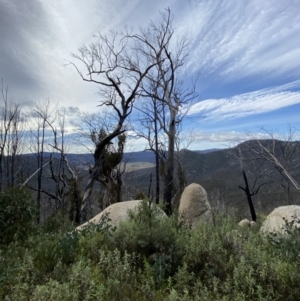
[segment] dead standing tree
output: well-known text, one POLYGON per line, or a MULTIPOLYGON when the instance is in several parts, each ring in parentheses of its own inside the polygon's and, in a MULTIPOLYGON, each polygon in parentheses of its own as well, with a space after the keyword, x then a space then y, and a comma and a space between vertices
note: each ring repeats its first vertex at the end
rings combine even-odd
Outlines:
POLYGON ((79 182, 79 175, 75 168, 71 166, 67 157, 67 147, 65 131, 65 112, 57 110, 56 114, 57 118, 58 128, 52 123, 48 123, 48 124, 52 131, 53 138, 49 145, 52 149, 52 152, 50 156, 50 175, 47 177, 55 183, 55 187, 54 192, 46 191, 42 192, 58 202, 57 209, 61 208, 64 213, 69 208, 69 217, 70 221, 75 221, 76 225, 80 223, 80 214, 81 194, 79 182), (65 197, 67 196, 69 200, 69 204, 66 204, 65 197))
MULTIPOLYGON (((100 196, 100 203, 103 210, 109 205, 113 203, 122 201, 122 197, 123 175, 126 169, 126 160, 122 163, 124 149, 126 141, 126 134, 123 133, 106 145, 103 151, 103 159, 101 168, 102 172, 102 176, 97 178, 97 181, 101 183, 102 188, 104 188, 103 198, 100 196)), ((96 147, 107 135, 114 127, 115 118, 106 112, 89 113, 84 112, 80 114, 80 124, 78 124, 79 133, 78 137, 84 147, 88 149, 91 154, 93 154, 96 147), (93 143, 91 147, 87 142, 87 141, 93 143)), ((93 170, 89 163, 89 171, 93 170)))
POLYGON ((271 132, 263 128, 261 128, 262 133, 269 138, 264 140, 254 139, 256 142, 255 147, 252 147, 251 150, 254 158, 267 161, 270 164, 278 171, 285 183, 280 185, 286 190, 287 198, 287 203, 290 203, 290 185, 291 183, 298 193, 300 193, 300 185, 293 175, 293 173, 300 164, 300 155, 299 153, 300 149, 300 145, 299 141, 293 141, 293 135, 294 133, 290 127, 288 133, 283 141, 275 139, 275 135, 271 132))
POLYGON ((6 179, 7 187, 14 187, 18 180, 18 176, 21 172, 23 167, 22 160, 19 155, 24 149, 24 125, 21 112, 21 107, 18 105, 13 105, 12 111, 14 116, 13 121, 9 129, 9 138, 6 145, 6 179))
MULTIPOLYGON (((252 197, 258 193, 261 187, 267 184, 270 184, 274 181, 270 181, 264 180, 264 171, 263 164, 261 165, 262 169, 259 173, 256 169, 256 173, 252 177, 249 171, 249 167, 250 166, 246 167, 246 161, 250 159, 248 158, 247 158, 243 155, 242 150, 239 146, 236 150, 236 152, 232 152, 234 156, 238 159, 240 163, 243 176, 244 183, 245 185, 244 187, 240 185, 239 184, 239 189, 243 190, 247 198, 248 203, 252 219, 252 220, 256 222, 257 217, 254 206, 253 202, 252 197), (250 177, 252 181, 252 186, 250 183, 250 177), (246 170, 246 169, 248 169, 248 176, 246 170)), ((253 168, 257 169, 257 166, 253 168)), ((253 162, 251 159, 249 161, 253 162)))
MULTIPOLYGON (((155 98, 146 98, 140 105, 135 108, 143 114, 138 117, 138 121, 142 128, 135 130, 137 137, 143 138, 147 141, 148 145, 145 150, 149 150, 154 153, 155 157, 155 163, 156 167, 155 172, 156 185, 155 190, 155 200, 156 204, 159 204, 160 198, 160 163, 162 152, 161 152, 163 144, 159 136, 161 135, 161 127, 159 127, 158 116, 158 112, 161 108, 161 103, 155 98)), ((151 186, 150 184, 149 190, 151 190, 151 186)))
POLYGON ((20 148, 21 144, 21 138, 20 125, 21 121, 20 114, 20 108, 19 104, 13 104, 9 102, 8 97, 8 87, 5 87, 2 79, 0 89, 3 102, 3 106, 0 115, 0 181, 0 193, 8 186, 13 186, 15 181, 16 171, 15 169, 16 165, 16 157, 20 148))
MULTIPOLYGON (((102 202, 102 206, 103 210, 108 206, 114 203, 122 201, 122 183, 123 185, 122 177, 125 171, 125 165, 121 166, 126 138, 126 134, 124 132, 117 137, 118 140, 116 148, 113 142, 108 143, 103 151, 103 159, 101 162, 102 166, 100 167, 102 172, 101 177, 99 176, 97 179, 101 184, 104 189, 104 192, 102 202)), ((91 139, 96 147, 107 135, 107 133, 101 126, 100 130, 91 133, 91 139)))
MULTIPOLYGON (((28 177, 22 185, 26 185, 32 190, 38 192, 38 209, 41 216, 41 205, 42 195, 49 197, 49 200, 55 200, 55 210, 62 209, 63 214, 70 207, 69 214, 70 220, 79 223, 80 219, 80 205, 81 199, 79 185, 79 178, 76 169, 71 167, 67 158, 65 128, 65 112, 55 108, 51 109, 49 101, 37 105, 35 112, 35 128, 31 132, 33 140, 32 147, 37 153, 37 165, 38 169, 28 177), (38 179, 36 187, 29 182, 37 173, 38 179), (50 157, 44 157, 45 148, 50 151, 50 157), (47 165, 50 165, 46 172, 42 172, 47 165), (65 200, 66 195, 70 201, 68 205, 65 200), (44 178, 48 180, 43 181, 44 178)), ((47 212, 44 209, 44 214, 47 212)))
POLYGON ((195 138, 193 131, 194 130, 190 130, 187 132, 183 133, 182 123, 181 123, 179 124, 178 124, 175 143, 176 147, 176 151, 175 156, 177 168, 177 188, 175 192, 176 194, 173 198, 173 207, 179 206, 179 202, 182 194, 187 184, 186 173, 183 163, 184 155, 185 157, 185 150, 194 142, 195 138))
MULTIPOLYGON (((49 139, 49 124, 53 123, 54 121, 53 115, 56 109, 56 106, 52 107, 51 106, 49 98, 47 101, 37 103, 33 111, 34 113, 30 133, 31 137, 30 146, 31 151, 36 154, 37 164, 37 184, 35 188, 29 187, 37 192, 37 208, 38 214, 37 219, 37 223, 40 223, 41 207, 42 203, 43 183, 42 183, 44 168, 46 165, 50 163, 49 159, 45 157, 45 151, 47 147, 46 143, 49 139)), ((27 183, 28 179, 24 182, 27 183)))
POLYGON ((79 54, 73 54, 73 57, 83 64, 83 68, 88 72, 84 74, 78 66, 73 63, 71 63, 75 68, 80 76, 85 81, 99 85, 99 94, 101 98, 99 106, 105 106, 113 112, 117 120, 114 128, 96 145, 94 153, 94 165, 91 170, 88 182, 85 190, 81 207, 81 213, 86 206, 89 197, 92 191, 93 185, 96 180, 100 181, 103 174, 102 168, 104 159, 104 151, 107 145, 115 138, 122 134, 126 131, 126 122, 127 118, 132 112, 134 101, 139 97, 142 83, 151 69, 158 62, 143 62, 138 56, 133 46, 135 37, 122 36, 112 33, 110 37, 103 35, 98 35, 98 41, 89 46, 85 46, 79 49, 79 54))
POLYGON ((179 80, 178 73, 186 61, 188 52, 188 42, 185 38, 179 39, 175 42, 174 31, 172 24, 172 18, 170 9, 166 9, 165 13, 161 13, 161 22, 151 22, 149 27, 145 30, 141 30, 141 34, 128 36, 136 39, 136 48, 140 55, 147 61, 155 66, 147 76, 147 81, 143 83, 143 96, 148 98, 155 99, 162 104, 162 109, 157 112, 157 119, 166 136, 168 137, 168 142, 166 155, 166 159, 164 163, 164 181, 165 185, 164 192, 164 201, 166 205, 166 211, 169 216, 172 212, 173 185, 174 179, 175 155, 176 128, 181 122, 187 111, 187 107, 195 97, 195 82, 191 88, 183 88, 183 82, 179 80))

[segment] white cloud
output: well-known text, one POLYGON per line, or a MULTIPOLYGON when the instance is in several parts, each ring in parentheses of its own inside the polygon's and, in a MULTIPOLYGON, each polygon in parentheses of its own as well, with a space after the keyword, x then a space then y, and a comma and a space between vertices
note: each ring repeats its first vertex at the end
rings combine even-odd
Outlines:
POLYGON ((248 139, 248 136, 244 133, 234 131, 226 132, 214 132, 212 133, 203 131, 199 131, 195 133, 195 140, 199 142, 205 142, 222 143, 226 143, 234 141, 243 141, 248 139))
POLYGON ((271 77, 287 75, 300 76, 300 58, 299 54, 300 44, 300 21, 299 8, 300 2, 291 0, 286 1, 258 0, 243 1, 229 0, 225 1, 219 0, 199 0, 194 2, 194 8, 192 13, 185 16, 181 23, 182 27, 188 28, 189 38, 193 42, 189 62, 185 69, 193 72, 200 71, 203 76, 218 74, 223 76, 225 80, 230 81, 238 78, 260 74, 267 74, 271 77))
MULTIPOLYGON (((0 38, 4 47, 0 49, 0 78, 4 78, 10 88, 12 98, 22 101, 35 100, 33 101, 49 98, 53 101, 58 101, 66 106, 77 106, 85 110, 94 110, 99 99, 95 85, 84 83, 72 67, 66 67, 67 61, 72 59, 71 54, 83 45, 87 45, 93 41, 93 35, 99 32, 104 34, 112 30, 123 30, 125 25, 132 26, 148 25, 151 17, 157 15, 159 9, 163 9, 161 2, 157 0, 152 1, 151 5, 147 3, 142 3, 138 0, 117 0, 113 1, 105 0, 89 0, 85 1, 77 0, 48 1, 30 0, 25 0, 21 2, 17 0, 5 0, 0 3, 0 12, 4 17, 0 19, 0 27, 4 29, 0 34, 0 38)), ((167 0, 164 5, 172 4, 173 0, 167 0)))
POLYGON ((233 132, 214 132, 196 131, 194 134, 195 139, 193 143, 190 145, 189 149, 194 150, 203 150, 215 148, 219 148, 221 149, 230 147, 235 144, 240 143, 248 139, 244 133, 237 132, 231 131, 233 132))
POLYGON ((300 91, 294 91, 291 89, 300 89, 300 80, 288 84, 272 88, 269 88, 234 96, 229 98, 213 99, 208 99, 197 103, 190 108, 189 115, 200 114, 203 118, 213 120, 221 120, 232 119, 252 115, 264 113, 272 111, 300 103, 300 91))
MULTIPOLYGON (((207 149, 216 148, 227 148, 232 147, 247 140, 254 139, 270 139, 271 137, 267 132, 263 131, 258 131, 249 133, 245 132, 234 131, 212 132, 201 131, 197 131, 193 134, 195 134, 195 140, 191 148, 195 150, 207 149)), ((274 138, 279 139, 284 139, 284 135, 280 133, 274 133, 274 138)), ((298 134, 293 136, 295 139, 300 138, 298 134)))
MULTIPOLYGON (((0 50, 0 76, 9 86, 13 100, 25 103, 31 100, 37 101, 49 98, 54 102, 58 101, 66 107, 76 107, 85 111, 95 111, 99 98, 96 86, 82 81, 74 69, 65 66, 67 60, 71 59, 70 53, 75 51, 84 44, 88 45, 92 40, 92 36, 99 31, 106 33, 111 29, 123 29, 125 25, 138 27, 147 25, 151 19, 159 18, 158 12, 169 6, 174 14, 175 34, 189 37, 191 42, 189 60, 185 67, 186 73, 201 72, 201 78, 207 77, 209 87, 211 78, 221 80, 224 88, 227 82, 233 83, 237 80, 253 76, 258 83, 267 78, 276 79, 276 83, 294 81, 288 85, 241 94, 230 98, 208 99, 193 106, 189 114, 202 114, 212 120, 230 119, 267 112, 295 104, 300 102, 300 93, 293 89, 300 89, 300 27, 299 0, 274 1, 270 0, 192 0, 188 1, 176 0, 154 1, 124 0, 71 0, 51 1, 29 0, 1 0, 0 5, 0 28, 4 28, 0 34, 3 46, 0 50)), ((235 87, 231 84, 230 92, 233 96, 235 87)), ((224 96, 226 91, 219 90, 217 94, 224 96)), ((212 91, 219 87, 212 85, 208 90, 212 91)), ((139 142, 138 149, 144 144, 139 142)), ((238 91, 249 91, 242 88, 238 91)), ((202 84, 200 79, 199 84, 200 89, 202 84)))

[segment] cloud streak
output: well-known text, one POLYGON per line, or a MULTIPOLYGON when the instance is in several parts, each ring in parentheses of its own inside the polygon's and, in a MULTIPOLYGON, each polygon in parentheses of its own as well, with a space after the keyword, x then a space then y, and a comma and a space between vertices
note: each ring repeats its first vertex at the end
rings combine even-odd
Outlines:
MULTIPOLYGON (((216 124, 221 131, 240 130, 234 123, 235 119, 275 111, 276 120, 283 123, 288 117, 281 118, 277 112, 290 106, 300 104, 300 16, 299 12, 300 0, 275 1, 271 0, 184 0, 154 0, 150 2, 137 0, 71 0, 51 1, 29 0, 1 0, 0 5, 0 77, 10 89, 10 100, 22 103, 23 107, 32 107, 33 103, 48 98, 54 103, 59 102, 69 119, 80 110, 93 112, 98 104, 97 85, 84 83, 72 67, 66 67, 67 60, 72 60, 71 54, 83 45, 87 45, 93 41, 93 35, 99 32, 106 33, 110 30, 122 30, 126 25, 137 30, 148 25, 151 20, 156 21, 159 17, 158 12, 169 6, 174 16, 175 36, 188 38, 191 44, 188 59, 182 70, 184 80, 200 72, 200 77, 196 89, 204 100, 192 106, 189 116, 202 115, 211 131, 216 124)), ((249 118, 247 122, 255 124, 255 118, 249 118)), ((204 125, 198 122, 197 127, 204 125)))
POLYGON ((278 87, 262 89, 257 91, 241 94, 229 98, 213 99, 209 99, 199 102, 191 107, 188 115, 191 116, 197 114, 201 115, 205 119, 218 121, 223 120, 234 119, 247 116, 265 113, 297 104, 300 104, 300 80, 288 84, 279 86, 278 87))
POLYGON ((263 74, 269 77, 288 76, 293 79, 299 78, 300 72, 300 38, 300 28, 299 1, 288 0, 284 2, 268 0, 263 1, 259 0, 241 1, 229 0, 225 1, 219 0, 199 0, 194 2, 194 8, 191 14, 186 16, 181 22, 182 27, 188 28, 189 37, 192 42, 189 64, 185 68, 193 72, 200 72, 205 77, 216 74, 222 77, 224 81, 230 81, 246 77, 255 76, 263 74))

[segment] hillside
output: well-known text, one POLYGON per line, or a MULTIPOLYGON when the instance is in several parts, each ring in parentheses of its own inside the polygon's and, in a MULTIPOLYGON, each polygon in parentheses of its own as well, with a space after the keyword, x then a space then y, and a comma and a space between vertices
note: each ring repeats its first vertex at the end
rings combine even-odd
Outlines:
MULTIPOLYGON (((253 156, 250 152, 250 148, 257 147, 255 141, 247 141, 231 149, 215 150, 211 152, 201 153, 194 151, 185 150, 181 151, 182 161, 186 175, 187 184, 195 182, 200 184, 207 190, 212 206, 224 207, 230 209, 237 209, 240 213, 241 217, 247 216, 249 211, 246 197, 243 190, 239 189, 239 186, 244 186, 240 161, 232 154, 237 152, 237 148, 241 149, 245 157, 253 156)), ((258 177, 256 188, 262 183, 272 181, 272 183, 264 185, 260 188, 259 193, 253 197, 254 205, 258 213, 268 214, 274 207, 291 203, 296 204, 300 204, 300 197, 292 186, 290 188, 290 199, 288 202, 286 192, 283 187, 287 183, 271 164, 259 160, 245 160, 244 167, 249 177, 250 184, 251 186, 258 177)), ((150 178, 151 172, 153 177, 152 189, 154 189, 155 182, 154 177, 155 172, 154 168, 150 168, 129 173, 126 178, 126 183, 136 188, 136 191, 140 190, 146 192, 149 188, 150 178)), ((285 160, 280 152, 284 146, 284 142, 276 141, 275 149, 275 153, 280 160, 285 160)), ((300 179, 300 168, 290 171, 296 179, 300 179)), ((295 166, 300 163, 300 156, 296 156, 292 164, 295 166)), ((271 141, 265 140, 260 142, 266 145, 271 141)))
MULTIPOLYGON (((217 207, 224 207, 230 209, 237 209, 243 218, 249 213, 248 206, 243 190, 238 188, 245 185, 242 176, 241 164, 234 154, 238 148, 242 150, 243 156, 248 157, 254 156, 250 150, 258 146, 256 141, 247 141, 239 145, 232 149, 208 150, 203 152, 186 150, 181 150, 180 155, 185 172, 187 185, 194 182, 201 184, 206 190, 209 196, 212 206, 217 207)), ((251 186, 258 177, 256 188, 262 183, 272 181, 273 183, 262 186, 258 194, 253 197, 254 205, 257 212, 267 214, 276 206, 300 203, 299 196, 292 186, 288 187, 290 196, 288 201, 287 194, 288 190, 286 189, 287 183, 283 177, 278 173, 271 164, 265 163, 261 160, 247 160, 243 163, 251 186)), ((123 161, 127 161, 126 165, 127 171, 124 175, 124 200, 135 198, 136 194, 142 192, 147 196, 149 188, 153 195, 155 183, 155 157, 150 151, 141 152, 125 153, 123 161)), ((93 163, 93 158, 92 154, 68 154, 67 156, 70 163, 82 176, 81 186, 83 190, 87 180, 87 175, 88 166, 93 163)), ((21 175, 24 180, 37 169, 37 163, 34 155, 22 155, 22 161, 25 168, 21 175)), ((293 155, 293 159, 290 163, 290 171, 296 180, 300 181, 300 172, 299 168, 295 168, 300 162, 299 148, 294 148, 298 151, 293 155)), ((282 154, 282 150, 286 147, 285 143, 281 141, 276 141, 274 152, 281 161, 288 160, 282 154)), ((55 182, 44 179, 43 181, 49 189, 54 189, 55 182)), ((49 165, 44 168, 44 176, 50 175, 49 165)), ((35 185, 36 181, 36 176, 30 180, 31 185, 35 185)), ((269 146, 270 140, 261 141, 264 145, 269 146)), ((300 142, 294 142, 297 147, 300 142)), ((45 154, 46 158, 50 154, 45 154)), ((95 188, 97 192, 98 184, 95 188)))

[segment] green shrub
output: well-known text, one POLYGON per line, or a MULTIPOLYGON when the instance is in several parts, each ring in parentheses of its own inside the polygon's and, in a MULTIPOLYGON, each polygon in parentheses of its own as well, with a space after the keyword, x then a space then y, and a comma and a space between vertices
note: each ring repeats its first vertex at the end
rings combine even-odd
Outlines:
POLYGON ((40 232, 49 233, 55 233, 68 232, 73 230, 74 228, 74 223, 69 220, 69 216, 62 209, 58 209, 45 220, 44 223, 39 226, 39 230, 40 232))
POLYGON ((70 233, 58 234, 48 233, 39 236, 39 239, 36 239, 36 243, 35 247, 32 251, 34 265, 38 272, 42 274, 47 274, 53 272, 58 262, 61 262, 62 264, 67 266, 75 262, 78 240, 79 242, 79 236, 77 232, 70 233))
POLYGON ((284 257, 288 258, 290 261, 299 266, 300 264, 300 219, 293 219, 290 223, 287 219, 283 218, 285 224, 283 228, 283 233, 274 232, 269 234, 268 238, 270 243, 274 246, 277 253, 284 257))
POLYGON ((97 263, 99 259, 99 250, 111 250, 111 245, 110 247, 109 242, 113 232, 115 231, 115 227, 113 227, 110 223, 109 213, 102 216, 100 220, 97 224, 90 223, 77 233, 79 238, 77 252, 77 256, 80 258, 87 258, 93 262, 97 263))
POLYGON ((34 222, 37 214, 36 207, 33 203, 27 190, 18 188, 12 188, 14 189, 9 189, 4 192, 0 194, 0 245, 7 245, 15 240, 20 240, 24 241, 34 228, 34 222))
POLYGON ((299 300, 300 292, 300 280, 298 254, 299 246, 298 229, 294 230, 284 237, 276 236, 276 242, 272 243, 256 229, 239 227, 234 218, 221 214, 216 215, 215 223, 202 223, 197 229, 193 230, 183 224, 178 223, 176 216, 162 218, 157 207, 144 202, 137 212, 130 213, 130 220, 119 224, 117 229, 110 228, 107 216, 99 226, 89 225, 83 232, 47 233, 41 231, 31 236, 24 242, 16 241, 0 251, 0 300, 150 300, 154 301, 171 300, 285 300, 299 300))
POLYGON ((264 238, 260 235, 256 229, 237 228, 232 219, 225 219, 220 223, 215 226, 204 222, 197 230, 193 231, 190 238, 185 246, 185 254, 182 265, 173 279, 172 287, 174 296, 177 294, 180 298, 184 299, 187 293, 192 300, 224 300, 298 300, 300 286, 297 283, 300 279, 296 269, 290 261, 276 256, 272 248, 270 249, 264 238))
MULTIPOLYGON (((180 243, 188 232, 189 231, 188 227, 178 223, 177 219, 174 217, 169 218, 165 216, 162 210, 154 204, 150 205, 147 201, 143 201, 139 207, 138 210, 130 212, 130 220, 126 222, 121 222, 112 237, 112 247, 120 250, 123 255, 126 251, 130 254, 139 254, 141 258, 146 258, 150 265, 156 282, 162 282, 168 279, 169 276, 175 273, 182 257, 182 247, 180 243)), ((142 260, 141 267, 144 263, 142 260)))
POLYGON ((89 236, 92 235, 97 232, 100 232, 106 236, 110 236, 112 231, 113 232, 117 228, 111 225, 111 220, 109 216, 109 212, 108 212, 104 214, 103 214, 97 224, 93 223, 89 223, 81 230, 80 231, 81 234, 85 236, 89 236))
POLYGON ((147 198, 144 193, 145 192, 140 192, 142 191, 138 192, 137 192, 134 198, 136 200, 143 200, 147 199, 147 198))

